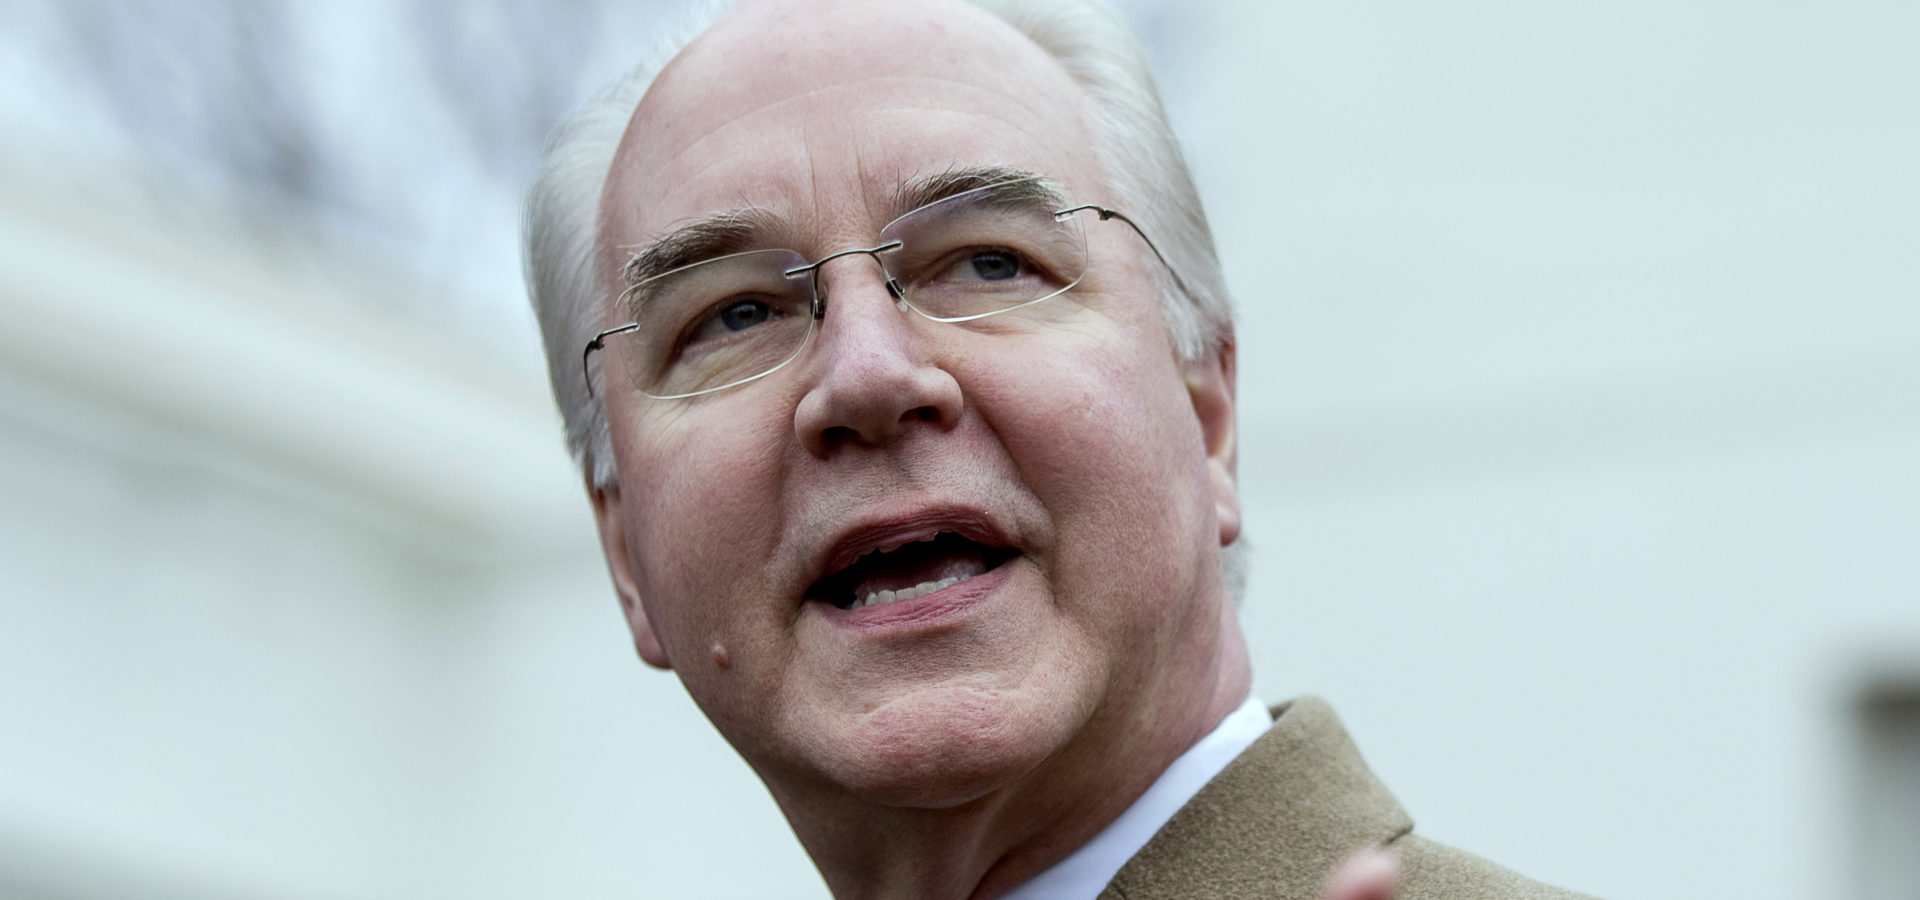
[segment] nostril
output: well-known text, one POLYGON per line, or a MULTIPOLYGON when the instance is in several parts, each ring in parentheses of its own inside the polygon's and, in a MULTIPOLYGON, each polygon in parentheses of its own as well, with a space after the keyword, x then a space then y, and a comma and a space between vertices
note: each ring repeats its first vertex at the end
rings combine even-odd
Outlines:
POLYGON ((925 422, 937 422, 943 417, 938 409, 932 406, 922 406, 913 410, 908 414, 916 417, 925 422))

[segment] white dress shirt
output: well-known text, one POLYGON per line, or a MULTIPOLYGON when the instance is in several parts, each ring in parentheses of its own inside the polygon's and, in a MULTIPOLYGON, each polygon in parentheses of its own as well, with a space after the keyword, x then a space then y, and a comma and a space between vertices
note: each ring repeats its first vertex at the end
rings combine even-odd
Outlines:
POLYGON ((1069 856, 1014 889, 1002 900, 1093 900, 1123 866, 1184 805, 1222 769, 1267 731, 1274 722, 1265 704, 1251 696, 1212 731, 1175 760, 1125 812, 1069 856))

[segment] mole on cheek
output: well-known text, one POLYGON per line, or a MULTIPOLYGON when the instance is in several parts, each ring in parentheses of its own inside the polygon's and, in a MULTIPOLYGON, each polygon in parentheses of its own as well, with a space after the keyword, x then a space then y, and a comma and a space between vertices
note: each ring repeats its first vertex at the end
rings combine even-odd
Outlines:
POLYGON ((713 660, 716 666, 722 670, 731 669, 731 659, 730 654, 723 644, 716 642, 712 646, 711 651, 713 660))

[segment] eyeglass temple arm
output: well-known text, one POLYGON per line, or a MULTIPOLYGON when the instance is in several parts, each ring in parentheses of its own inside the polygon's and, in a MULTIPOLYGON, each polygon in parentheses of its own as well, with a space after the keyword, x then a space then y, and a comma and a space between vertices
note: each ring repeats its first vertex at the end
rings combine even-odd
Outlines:
POLYGON ((604 339, 610 336, 635 331, 638 327, 638 322, 629 324, 602 331, 589 341, 582 352, 582 373, 590 400, 595 399, 590 372, 588 368, 588 360, 593 352, 604 348, 604 339))
POLYGON ((1118 219, 1128 225, 1152 251, 1171 276, 1179 290, 1190 297, 1194 296, 1174 267, 1140 226, 1126 215, 1115 210, 1094 204, 1085 204, 1056 211, 1054 214, 1058 219, 1078 212, 1090 210, 1095 211, 1101 220, 1118 219))

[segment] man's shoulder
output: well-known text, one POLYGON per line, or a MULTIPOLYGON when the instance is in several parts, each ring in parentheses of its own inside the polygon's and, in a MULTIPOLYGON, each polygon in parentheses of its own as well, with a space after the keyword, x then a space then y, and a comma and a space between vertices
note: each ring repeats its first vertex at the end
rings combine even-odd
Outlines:
POLYGON ((1158 898, 1318 898, 1330 873, 1355 852, 1370 846, 1392 846, 1400 852, 1403 866, 1402 899, 1479 898, 1558 900, 1582 896, 1543 885, 1474 856, 1413 835, 1413 821, 1370 770, 1328 704, 1308 696, 1276 708, 1274 726, 1202 789, 1121 869, 1101 895, 1102 900, 1154 900, 1158 898))

